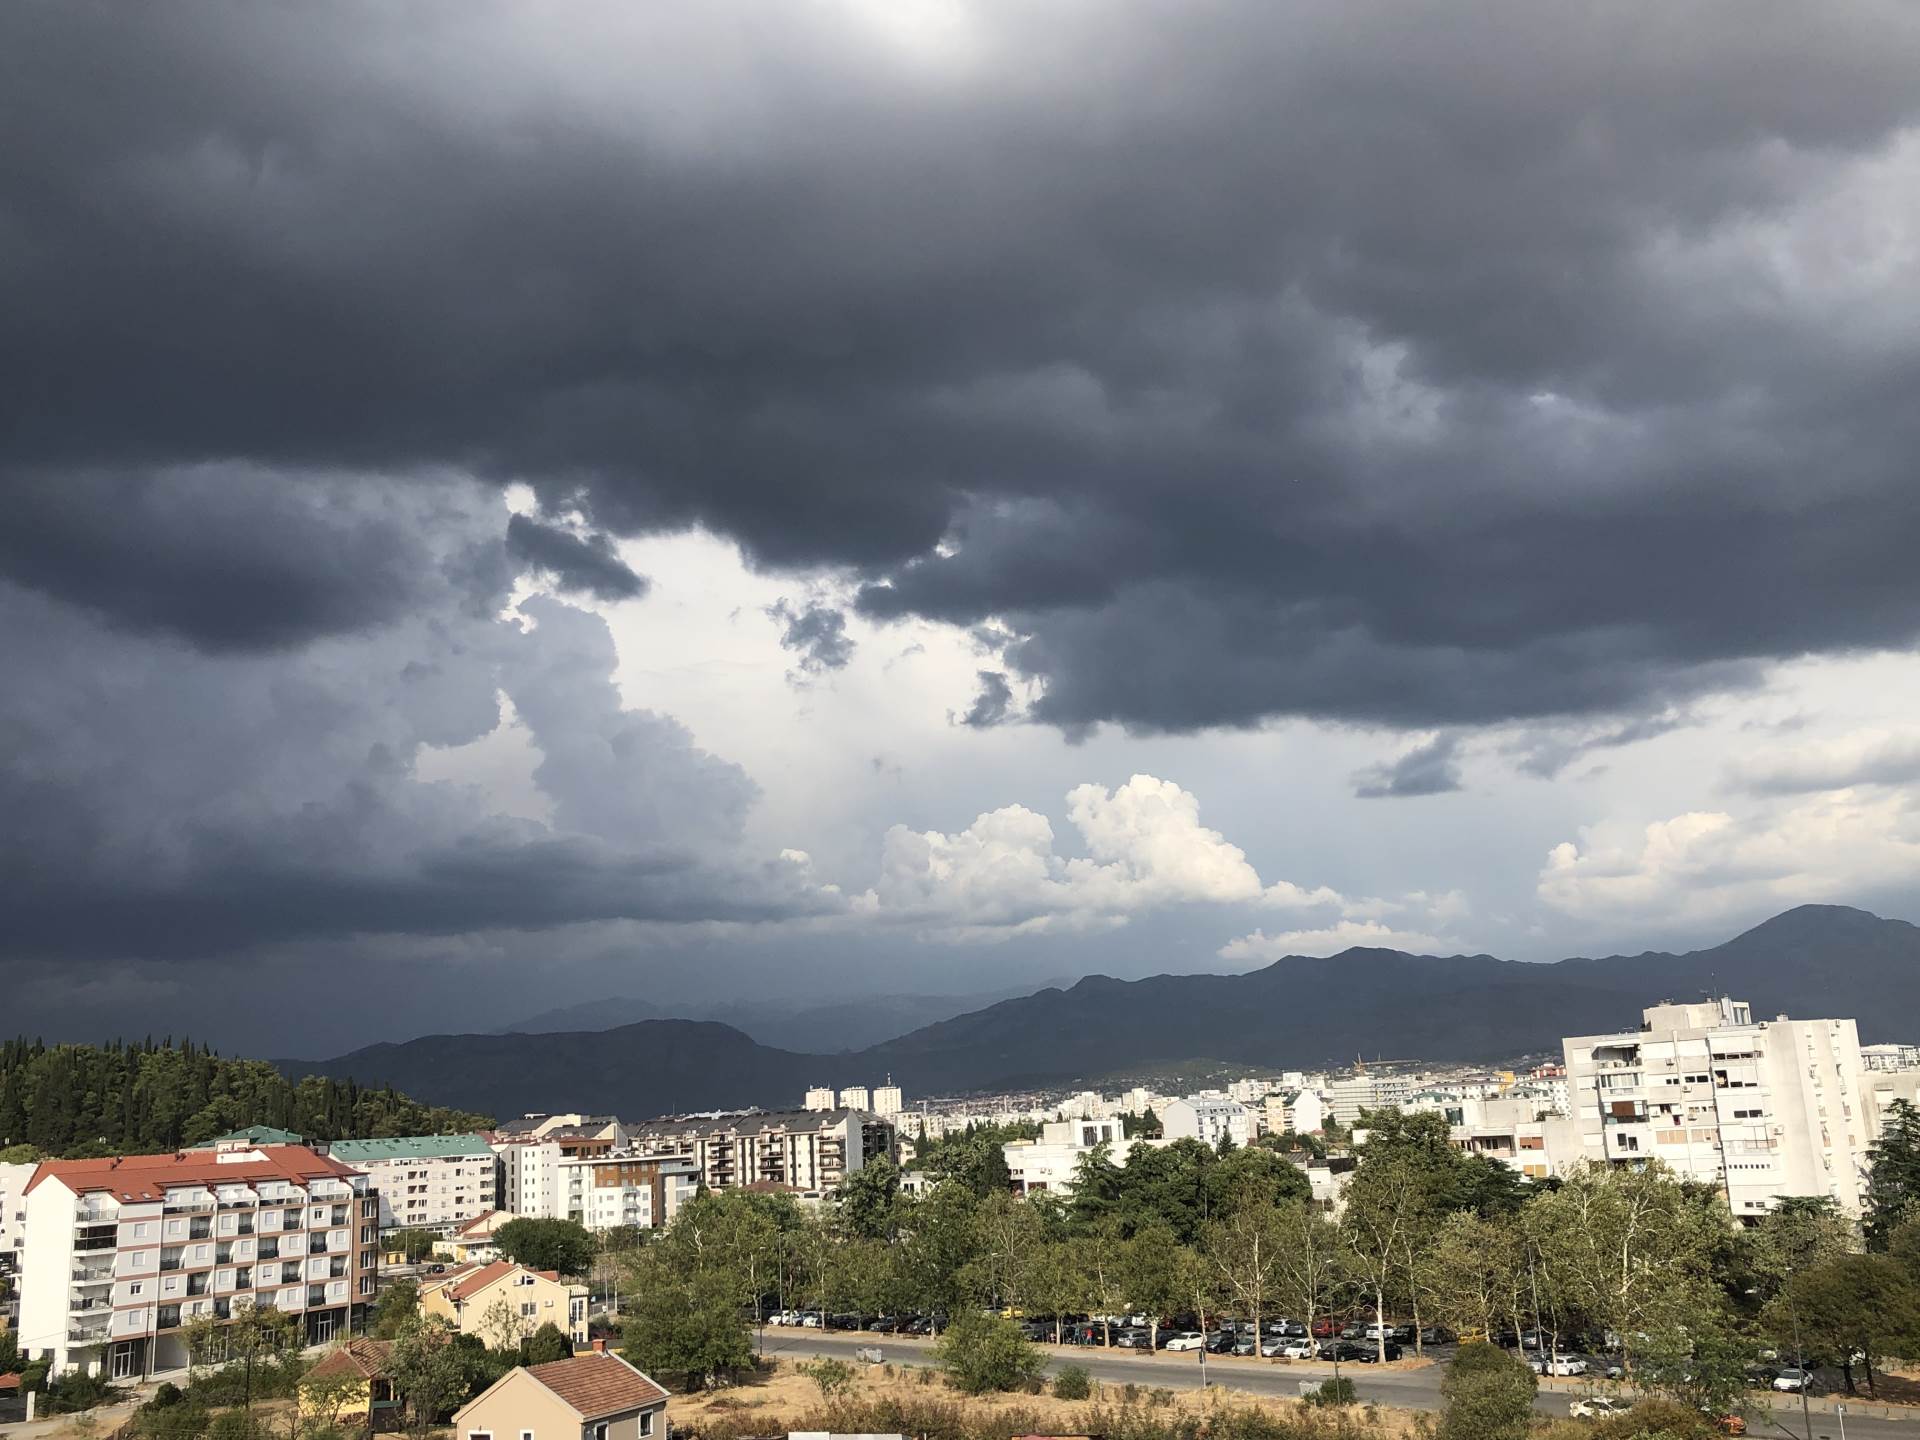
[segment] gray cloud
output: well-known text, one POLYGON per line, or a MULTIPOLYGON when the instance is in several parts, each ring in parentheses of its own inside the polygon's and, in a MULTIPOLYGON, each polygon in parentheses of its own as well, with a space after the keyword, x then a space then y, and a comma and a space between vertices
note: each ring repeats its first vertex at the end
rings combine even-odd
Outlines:
POLYGON ((1556 779, 1569 765, 1595 751, 1620 748, 1659 737, 1694 722, 1684 711, 1669 710, 1638 716, 1619 724, 1600 727, 1548 728, 1526 734, 1513 748, 1520 755, 1518 770, 1540 779, 1556 779))
POLYGON ((1920 781, 1920 732, 1910 730, 1869 733, 1824 744, 1777 747, 1730 762, 1723 780, 1728 787, 1759 795, 1791 795, 1871 785, 1908 785, 1920 781))
POLYGON ((1443 732, 1396 759, 1361 771, 1354 776, 1355 795, 1359 798, 1399 798, 1425 796, 1457 791, 1462 788, 1457 755, 1459 736, 1443 732))
POLYGON ((506 535, 507 552, 566 590, 587 593, 606 601, 636 598, 645 594, 649 583, 620 559, 610 538, 598 533, 579 535, 563 527, 540 521, 518 512, 509 518, 506 535))
POLYGON ((962 725, 977 728, 989 728, 1006 722, 1012 713, 1013 695, 1006 673, 989 670, 982 670, 976 673, 980 688, 970 708, 959 720, 962 725))
POLYGON ((846 632, 846 620, 843 611, 817 602, 810 602, 802 609, 796 608, 783 598, 765 610, 768 617, 782 625, 781 647, 798 655, 798 670, 804 675, 815 675, 844 668, 854 655, 855 643, 846 632))
MULTIPOLYGON (((1293 714, 1421 727, 1650 711, 1753 678, 1774 657, 1911 641, 1920 625, 1913 391, 1920 355, 1906 337, 1863 343, 1847 294, 1768 279, 1780 263, 1814 273, 1866 223, 1832 196, 1856 164, 1912 169, 1920 14, 1895 0, 1819 12, 1706 2, 1660 22, 1510 2, 1449 15, 1379 0, 1257 14, 1235 5, 1145 5, 1122 16, 971 9, 937 56, 847 11, 754 12, 748 61, 729 5, 674 19, 621 6, 579 9, 558 45, 538 8, 499 2, 443 16, 337 9, 232 11, 190 2, 141 10, 12 6, 0 19, 6 52, 50 57, 12 78, 0 106, 9 134, 32 136, 7 171, 9 325, 0 337, 0 417, 19 462, 62 475, 235 456, 264 467, 469 468, 622 535, 699 523, 739 539, 759 565, 852 567, 868 614, 1005 621, 1041 722, 1179 730, 1293 714), (69 104, 76 68, 100 80, 84 121, 69 104)), ((327 590, 282 598, 292 632, 366 623, 327 590)), ((1861 271, 1879 314, 1911 302, 1911 275, 1861 271)), ((139 615, 141 591, 121 580, 87 602, 139 615)))

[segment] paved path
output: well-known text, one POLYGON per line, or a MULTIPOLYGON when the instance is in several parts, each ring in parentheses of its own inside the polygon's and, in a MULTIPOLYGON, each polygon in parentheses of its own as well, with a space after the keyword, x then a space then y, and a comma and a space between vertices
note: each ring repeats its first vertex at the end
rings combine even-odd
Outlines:
MULTIPOLYGON (((1179 1389, 1199 1388, 1201 1377, 1198 1354, 1042 1346, 1051 1370, 1068 1363, 1082 1365, 1094 1379, 1116 1385, 1130 1383, 1179 1389)), ((927 1364, 930 1341, 909 1337, 770 1327, 765 1332, 766 1353, 793 1358, 831 1355, 849 1359, 857 1347, 878 1346, 891 1361, 927 1364)), ((1205 1367, 1210 1385, 1261 1396, 1298 1396, 1300 1383, 1332 1377, 1335 1367, 1327 1363, 1208 1356, 1205 1367)), ((1339 1367, 1341 1375, 1353 1379, 1358 1399, 1401 1408, 1431 1410, 1440 1409, 1439 1384, 1445 1370, 1439 1364, 1403 1370, 1348 1362, 1339 1367)), ((1920 1414, 1911 1419, 1872 1418, 1849 1411, 1845 1418, 1845 1440, 1920 1440, 1920 1414)), ((1751 1435, 1807 1437, 1802 1433, 1800 1406, 1793 1396, 1779 1396, 1771 1422, 1753 1424, 1751 1435)), ((1578 1382, 1561 1380, 1540 1391, 1534 1406, 1542 1414, 1565 1416, 1569 1403, 1583 1392, 1578 1382)), ((1841 1440, 1840 1417, 1815 1410, 1811 1440, 1841 1440)))

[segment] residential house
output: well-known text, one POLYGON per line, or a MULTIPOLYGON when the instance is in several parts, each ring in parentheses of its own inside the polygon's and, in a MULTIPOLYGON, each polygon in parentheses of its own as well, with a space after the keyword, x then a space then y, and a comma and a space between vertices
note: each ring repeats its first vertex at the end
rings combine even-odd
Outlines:
POLYGON ((668 1391, 620 1357, 597 1347, 587 1353, 539 1365, 515 1368, 462 1407, 453 1418, 454 1440, 650 1440, 665 1437, 668 1391))
POLYGON ((1163 1137, 1167 1142, 1183 1138, 1196 1139, 1210 1146, 1217 1146, 1224 1135, 1234 1146, 1243 1147, 1253 1139, 1251 1117, 1246 1106, 1217 1091, 1204 1091, 1197 1095, 1169 1100, 1159 1114, 1163 1137))
POLYGON ((499 1210, 490 1210, 459 1227, 449 1236, 434 1242, 433 1253, 437 1257, 463 1264, 470 1262, 484 1263, 497 1259, 499 1254, 495 1236, 500 1227, 517 1217, 499 1210))
POLYGON ((587 1342, 587 1286, 564 1282, 555 1271, 535 1271, 504 1259, 481 1264, 471 1264, 432 1278, 420 1288, 421 1313, 442 1316, 461 1333, 478 1337, 490 1346, 512 1343, 551 1322, 577 1346, 587 1342))
POLYGON ((371 1420, 377 1411, 392 1411, 397 1404, 391 1372, 391 1341, 356 1336, 345 1340, 308 1370, 301 1382, 300 1407, 301 1417, 326 1423, 337 1423, 356 1416, 371 1420), (323 1404, 318 1395, 332 1386, 318 1386, 311 1383, 330 1381, 336 1376, 350 1377, 342 1396, 323 1404))
POLYGON ((1116 1162, 1124 1165, 1127 1155, 1123 1124, 1117 1117, 1092 1120, 1064 1120, 1045 1123, 1038 1139, 1007 1142, 1003 1147, 1003 1156, 1009 1171, 1014 1193, 1023 1195, 1040 1192, 1063 1193, 1071 1190, 1082 1158, 1104 1145, 1116 1162))

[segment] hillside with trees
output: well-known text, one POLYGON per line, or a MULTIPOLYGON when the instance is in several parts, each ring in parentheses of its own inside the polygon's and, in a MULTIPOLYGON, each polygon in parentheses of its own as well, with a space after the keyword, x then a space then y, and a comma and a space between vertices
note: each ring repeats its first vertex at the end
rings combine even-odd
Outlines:
POLYGON ((203 1142, 230 1131, 258 1124, 293 1131, 312 1141, 458 1132, 492 1124, 488 1116, 420 1103, 390 1088, 363 1088, 352 1079, 311 1076, 292 1082, 269 1062, 224 1058, 189 1041, 167 1041, 49 1046, 23 1039, 0 1043, 0 1153, 25 1147, 20 1157, 76 1157, 166 1151, 203 1142))

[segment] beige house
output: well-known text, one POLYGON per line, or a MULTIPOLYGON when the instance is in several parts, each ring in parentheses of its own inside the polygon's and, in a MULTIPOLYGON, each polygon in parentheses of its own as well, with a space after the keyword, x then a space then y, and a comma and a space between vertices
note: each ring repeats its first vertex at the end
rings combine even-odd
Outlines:
POLYGON ((375 1409, 393 1409, 395 1404, 390 1367, 391 1341, 354 1336, 341 1343, 318 1362, 301 1380, 299 1409, 301 1416, 330 1426, 350 1417, 369 1417, 375 1409), (342 1377, 342 1389, 336 1392, 330 1382, 336 1376, 342 1377))
POLYGON ((665 1440, 667 1391, 619 1356, 597 1349, 571 1358, 530 1367, 516 1367, 458 1411, 453 1422, 455 1440, 665 1440))
POLYGON ((587 1286, 562 1282, 555 1271, 536 1271, 506 1260, 459 1267, 422 1286, 420 1296, 421 1313, 445 1318, 462 1334, 471 1335, 494 1347, 516 1342, 551 1322, 577 1346, 587 1343, 587 1286))
POLYGON ((459 1263, 492 1261, 499 1258, 495 1234, 500 1227, 516 1218, 513 1214, 497 1210, 490 1210, 454 1230, 452 1234, 434 1243, 433 1252, 436 1256, 459 1263))

